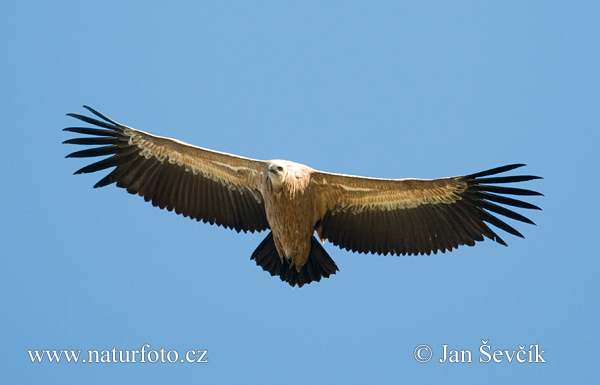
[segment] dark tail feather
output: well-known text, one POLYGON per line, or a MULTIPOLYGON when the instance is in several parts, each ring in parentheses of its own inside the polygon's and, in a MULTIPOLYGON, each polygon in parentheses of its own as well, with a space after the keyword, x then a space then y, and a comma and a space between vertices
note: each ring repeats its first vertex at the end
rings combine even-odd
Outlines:
POLYGON ((311 237, 311 249, 308 261, 302 268, 299 273, 295 267, 290 267, 289 262, 284 258, 280 258, 275 246, 272 233, 269 233, 252 254, 251 259, 255 260, 257 264, 274 276, 278 275, 282 281, 287 282, 292 286, 297 285, 300 287, 313 281, 320 281, 322 277, 326 278, 335 273, 338 269, 336 265, 319 242, 315 237, 311 237))

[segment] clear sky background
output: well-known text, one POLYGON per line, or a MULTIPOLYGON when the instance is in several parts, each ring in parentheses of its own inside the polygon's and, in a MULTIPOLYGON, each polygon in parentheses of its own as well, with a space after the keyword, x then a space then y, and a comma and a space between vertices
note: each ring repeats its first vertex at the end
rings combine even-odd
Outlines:
POLYGON ((583 383, 597 383, 599 335, 598 156, 600 105, 600 9, 597 2, 507 1, 483 2, 324 1, 114 2, 18 1, 0 5, 0 126, 2 130, 0 244, 0 383, 38 383, 279 383, 294 384, 505 383, 528 382, 563 384, 576 377, 583 383), (60 130, 77 123, 65 113, 83 113, 85 103, 114 119, 136 128, 208 148, 260 159, 286 158, 325 171, 386 178, 432 178, 461 175, 511 163, 528 163, 523 172, 545 178, 520 185, 546 194, 527 200, 544 208, 541 212, 525 212, 538 226, 511 222, 527 239, 501 234, 511 247, 505 248, 489 240, 442 255, 387 257, 351 253, 327 243, 325 247, 341 270, 330 278, 295 290, 257 267, 249 256, 267 233, 243 234, 190 220, 158 209, 117 187, 91 188, 105 174, 71 175, 88 161, 63 158, 77 148, 60 142, 75 136, 60 130), (156 350, 208 349, 208 364, 160 363, 32 363, 26 351, 48 349, 87 350, 138 350, 145 344, 156 350), (495 350, 516 350, 538 344, 547 363, 479 363, 482 338, 495 350), (472 351, 472 363, 439 363, 443 347, 472 351), (430 345, 434 358, 419 364, 412 353, 419 344, 430 345))

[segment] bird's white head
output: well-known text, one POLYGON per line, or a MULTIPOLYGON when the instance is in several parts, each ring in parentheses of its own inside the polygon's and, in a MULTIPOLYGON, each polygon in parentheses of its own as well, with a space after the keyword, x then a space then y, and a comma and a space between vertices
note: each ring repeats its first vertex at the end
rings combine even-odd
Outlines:
POLYGON ((282 188, 288 173, 288 169, 287 166, 283 160, 274 160, 270 161, 267 169, 268 173, 267 174, 270 180, 273 187, 277 190, 282 188))

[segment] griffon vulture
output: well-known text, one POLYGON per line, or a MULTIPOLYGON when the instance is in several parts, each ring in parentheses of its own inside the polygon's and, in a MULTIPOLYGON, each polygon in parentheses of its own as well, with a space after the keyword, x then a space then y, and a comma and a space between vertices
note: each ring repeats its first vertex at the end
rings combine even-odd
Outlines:
POLYGON ((294 162, 282 160, 261 161, 201 148, 172 139, 152 135, 118 123, 88 107, 83 106, 102 120, 76 114, 67 114, 96 127, 70 127, 63 130, 91 136, 66 140, 68 144, 99 146, 69 154, 70 158, 110 156, 80 169, 74 174, 89 173, 116 167, 93 187, 100 187, 115 183, 132 194, 138 194, 153 205, 193 219, 245 232, 271 230, 251 256, 263 269, 293 286, 299 286, 328 277, 339 269, 314 236, 314 231, 322 242, 328 240, 341 248, 361 253, 394 254, 426 254, 449 251, 461 245, 471 246, 487 237, 501 244, 507 245, 485 222, 516 236, 523 237, 517 230, 496 217, 493 213, 531 224, 531 220, 496 203, 528 209, 540 209, 533 205, 504 195, 543 195, 534 191, 500 185, 507 183, 527 181, 540 178, 535 176, 490 176, 518 168, 524 164, 513 164, 469 175, 429 180, 415 179, 378 179, 322 172, 294 162))

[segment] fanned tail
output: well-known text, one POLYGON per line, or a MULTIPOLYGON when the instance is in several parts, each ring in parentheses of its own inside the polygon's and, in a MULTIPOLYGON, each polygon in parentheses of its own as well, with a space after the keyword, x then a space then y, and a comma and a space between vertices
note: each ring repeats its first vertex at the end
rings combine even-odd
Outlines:
POLYGON ((315 237, 311 237, 311 251, 307 262, 298 273, 295 267, 290 265, 286 258, 280 258, 275 246, 272 233, 270 232, 253 253, 251 257, 256 263, 273 276, 279 276, 281 280, 288 283, 292 286, 298 285, 300 287, 313 281, 320 281, 322 277, 328 278, 330 275, 335 274, 338 269, 336 265, 319 242, 315 237))

